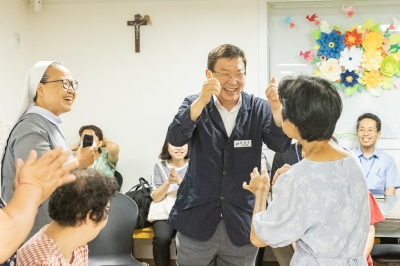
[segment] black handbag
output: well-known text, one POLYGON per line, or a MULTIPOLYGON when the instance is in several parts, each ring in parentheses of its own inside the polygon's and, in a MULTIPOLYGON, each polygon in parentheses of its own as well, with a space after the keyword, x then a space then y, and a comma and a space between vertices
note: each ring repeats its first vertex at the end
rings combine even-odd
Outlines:
POLYGON ((139 184, 133 186, 128 192, 124 193, 135 201, 138 207, 138 215, 135 227, 136 229, 140 229, 144 228, 149 227, 152 225, 147 219, 151 202, 152 202, 152 199, 150 193, 151 193, 151 189, 149 184, 144 178, 140 177, 139 180, 139 184))

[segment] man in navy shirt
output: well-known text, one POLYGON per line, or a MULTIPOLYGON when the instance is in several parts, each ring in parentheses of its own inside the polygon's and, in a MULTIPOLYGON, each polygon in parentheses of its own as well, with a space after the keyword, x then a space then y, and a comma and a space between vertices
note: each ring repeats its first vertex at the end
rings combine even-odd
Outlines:
POLYGON ((280 152, 285 151, 289 148, 291 140, 282 131, 281 105, 274 77, 266 91, 268 101, 243 92, 246 78, 246 59, 243 51, 236 46, 227 44, 218 47, 209 52, 205 81, 199 94, 188 96, 182 104, 169 128, 167 136, 168 142, 175 146, 189 145, 191 157, 186 175, 178 191, 178 197, 167 221, 178 231, 176 239, 178 253, 177 264, 181 266, 206 265, 254 265, 257 248, 252 245, 249 238, 251 218, 254 205, 254 195, 242 188, 242 183, 250 181, 250 173, 254 167, 260 167, 260 158, 263 142, 272 150, 280 152))
POLYGON ((395 195, 395 189, 400 187, 400 176, 393 158, 385 152, 376 148, 376 142, 381 133, 381 120, 376 115, 369 113, 365 113, 358 118, 357 123, 357 133, 360 146, 352 150, 359 159, 365 173, 368 188, 373 193, 382 193, 384 192, 388 195, 395 195))

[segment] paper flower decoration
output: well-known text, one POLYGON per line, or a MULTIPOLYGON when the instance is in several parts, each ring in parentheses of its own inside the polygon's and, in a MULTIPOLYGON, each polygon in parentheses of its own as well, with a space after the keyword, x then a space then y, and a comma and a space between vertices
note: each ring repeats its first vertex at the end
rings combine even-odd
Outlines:
POLYGON ((378 70, 380 66, 383 59, 382 55, 380 50, 368 50, 370 51, 366 51, 363 55, 364 61, 362 65, 365 69, 369 71, 374 70, 378 70))
POLYGON ((345 35, 344 40, 345 45, 349 48, 353 46, 357 46, 361 44, 362 42, 362 38, 363 34, 362 33, 358 33, 357 29, 353 29, 352 31, 346 31, 345 35))
POLYGON ((344 43, 343 44, 344 36, 344 35, 339 34, 334 30, 332 30, 330 34, 325 33, 323 32, 321 33, 321 37, 317 42, 320 46, 320 48, 317 54, 318 56, 323 55, 325 55, 328 59, 331 58, 339 58, 340 56, 340 51, 344 49, 346 47, 344 43))
POLYGON ((366 71, 364 72, 364 76, 361 78, 363 86, 364 85, 366 85, 368 91, 369 90, 372 88, 379 88, 384 79, 384 76, 377 70, 373 70, 371 71, 366 71))
POLYGON ((386 56, 381 63, 380 69, 383 74, 388 77, 391 77, 398 72, 399 72, 399 62, 392 56, 386 56))
POLYGON ((381 47, 382 47, 383 39, 382 34, 379 32, 370 32, 366 34, 362 43, 363 48, 367 51, 371 50, 375 50, 381 47))
POLYGON ((338 60, 334 58, 331 58, 326 61, 321 62, 319 69, 320 69, 320 76, 331 81, 335 81, 340 79, 340 75, 342 72, 340 65, 338 60))
POLYGON ((311 32, 316 40, 316 43, 309 54, 300 53, 304 59, 317 65, 318 68, 314 75, 324 78, 332 82, 339 89, 345 89, 346 95, 351 96, 357 91, 361 92, 364 90, 368 91, 372 96, 379 97, 384 89, 400 88, 400 35, 393 32, 389 32, 389 28, 382 32, 380 24, 376 24, 373 19, 369 18, 361 25, 354 25, 350 28, 346 29, 339 26, 332 26, 333 30, 329 30, 330 27, 327 21, 322 21, 320 25, 320 30, 312 30, 311 32))
POLYGON ((359 75, 357 74, 353 71, 346 70, 346 72, 340 74, 341 80, 342 83, 347 87, 352 87, 358 83, 358 81, 359 75))
POLYGON ((349 50, 347 47, 342 51, 340 52, 341 56, 340 57, 340 66, 342 66, 346 69, 350 71, 354 71, 359 69, 358 68, 362 65, 360 64, 364 61, 363 56, 363 51, 355 46, 352 46, 349 50))

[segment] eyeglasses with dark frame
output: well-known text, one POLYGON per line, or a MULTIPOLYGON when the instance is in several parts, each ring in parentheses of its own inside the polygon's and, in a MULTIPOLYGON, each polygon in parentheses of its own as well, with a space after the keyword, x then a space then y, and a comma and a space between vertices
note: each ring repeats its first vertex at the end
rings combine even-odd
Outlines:
POLYGON ((60 80, 56 80, 52 81, 42 82, 42 84, 45 84, 55 82, 62 82, 63 87, 66 91, 67 90, 71 87, 75 92, 78 88, 78 82, 75 80, 62 79, 60 80))
POLYGON ((226 73, 220 73, 216 71, 213 71, 213 73, 214 73, 222 80, 229 80, 233 78, 236 80, 240 81, 243 80, 246 75, 246 72, 241 72, 233 76, 233 75, 226 73))

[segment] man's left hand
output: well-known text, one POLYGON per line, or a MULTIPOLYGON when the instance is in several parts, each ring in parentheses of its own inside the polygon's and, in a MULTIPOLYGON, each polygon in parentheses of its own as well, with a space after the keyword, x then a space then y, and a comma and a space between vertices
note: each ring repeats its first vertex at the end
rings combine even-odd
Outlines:
POLYGON ((267 98, 270 104, 275 124, 279 127, 283 126, 282 125, 282 120, 281 113, 282 105, 279 99, 278 87, 275 80, 275 77, 272 77, 269 85, 265 92, 267 98))

